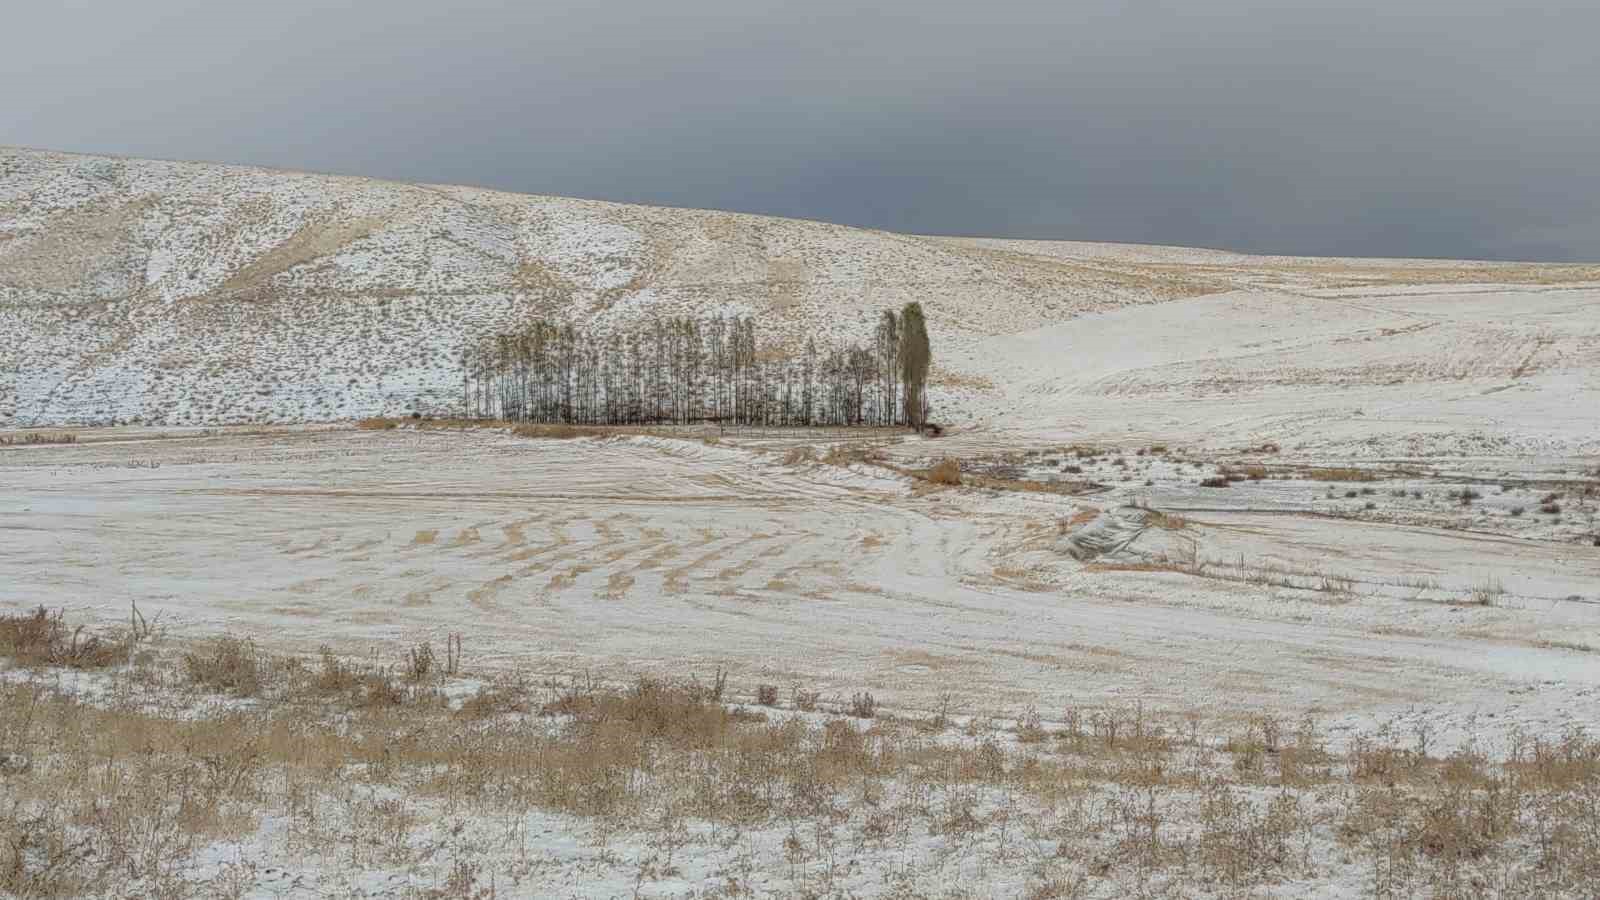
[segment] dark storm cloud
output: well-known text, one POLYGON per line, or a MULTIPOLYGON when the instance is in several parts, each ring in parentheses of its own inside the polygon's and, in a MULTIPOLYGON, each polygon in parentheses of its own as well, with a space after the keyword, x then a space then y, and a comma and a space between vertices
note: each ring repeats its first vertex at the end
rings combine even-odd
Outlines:
POLYGON ((919 232, 1176 243, 1268 252, 1588 260, 1600 257, 1600 4, 1556 2, 1531 10, 1467 0, 1357 4, 1139 0, 1130 3, 906 0, 866 7, 826 1, 545 2, 215 3, 145 0, 137 3, 39 3, 9 10, 0 66, 0 143, 154 157, 227 161, 650 203, 733 209, 919 232))

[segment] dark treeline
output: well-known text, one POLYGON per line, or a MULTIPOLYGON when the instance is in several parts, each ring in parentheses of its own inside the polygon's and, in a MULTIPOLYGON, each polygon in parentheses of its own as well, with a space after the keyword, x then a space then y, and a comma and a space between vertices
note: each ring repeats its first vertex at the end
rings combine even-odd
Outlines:
POLYGON ((759 345, 754 318, 656 319, 629 329, 596 334, 567 323, 536 321, 520 332, 493 336, 464 353, 463 402, 470 415, 523 422, 616 425, 713 423, 769 426, 922 425, 926 416, 925 382, 929 355, 920 306, 910 303, 900 315, 888 309, 878 319, 872 343, 820 351, 811 339, 797 357, 784 357, 759 345))

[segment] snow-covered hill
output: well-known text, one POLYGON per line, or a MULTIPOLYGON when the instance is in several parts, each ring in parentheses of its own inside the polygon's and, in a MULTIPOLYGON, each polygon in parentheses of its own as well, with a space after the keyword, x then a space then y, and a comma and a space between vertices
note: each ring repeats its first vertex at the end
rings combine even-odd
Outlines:
POLYGON ((758 313, 767 332, 820 333, 832 341, 868 337, 877 309, 921 299, 946 337, 956 339, 1036 328, 1085 309, 1180 294, 1190 288, 1177 278, 1125 284, 1119 276, 1025 254, 815 223, 692 210, 673 210, 223 166, 0 150, 0 354, 16 381, 0 397, 0 424, 92 423, 114 421, 189 423, 314 420, 447 407, 460 392, 456 356, 465 340, 540 315, 604 322, 653 313, 758 313))
MULTIPOLYGON (((0 427, 123 422, 182 424, 309 421, 452 409, 460 392, 458 353, 466 342, 540 315, 603 324, 654 314, 756 313, 766 335, 817 335, 820 343, 868 338, 876 311, 917 299, 928 310, 936 357, 933 402, 938 416, 958 423, 1013 409, 1043 429, 1062 419, 1067 409, 1042 397, 1158 395, 1183 402, 1220 384, 1236 397, 1258 381, 1281 386, 1283 375, 1239 362, 1256 343, 1302 358, 1285 336, 1311 322, 1331 341, 1349 327, 1399 329, 1408 353, 1430 354, 1427 336, 1409 327, 1431 315, 1425 310, 1389 315, 1382 301, 1432 283, 1459 292, 1485 282, 1541 292, 1594 286, 1596 268, 1264 257, 1179 248, 908 236, 820 223, 705 211, 647 207, 206 164, 136 160, 0 148, 0 427), (1185 311, 1196 297, 1225 293, 1254 299, 1221 308, 1261 317, 1216 331, 1221 343, 1196 338, 1208 320, 1185 311), (1084 330, 1095 346, 1083 347, 1065 322, 1087 315, 1105 320, 1084 330), (1178 379, 1152 375, 1141 359, 1178 379), (1180 347, 1176 357, 1146 340, 1180 347)), ((1520 379, 1559 359, 1592 373, 1588 344, 1565 344, 1595 334, 1598 318, 1580 311, 1528 338, 1538 354, 1497 354, 1520 379)), ((1387 381, 1462 379, 1484 367, 1419 361, 1390 368, 1387 381)), ((1447 357, 1463 356, 1515 318, 1515 302, 1455 335, 1447 357)), ((1341 370, 1362 367, 1358 347, 1337 357, 1341 370)), ((1327 387, 1327 378, 1301 371, 1293 378, 1327 387)))

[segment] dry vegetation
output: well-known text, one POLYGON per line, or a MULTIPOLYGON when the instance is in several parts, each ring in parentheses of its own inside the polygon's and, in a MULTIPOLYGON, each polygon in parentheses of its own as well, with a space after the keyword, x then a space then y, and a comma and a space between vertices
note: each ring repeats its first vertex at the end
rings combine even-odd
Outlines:
MULTIPOLYGON (((1101 487, 1089 481, 1059 479, 1043 480, 1020 477, 1016 465, 1026 460, 1027 455, 1019 452, 971 457, 964 460, 946 456, 934 462, 927 469, 911 470, 888 466, 891 470, 914 477, 931 484, 950 486, 964 485, 985 490, 1066 495, 1078 495, 1101 487)), ((1082 468, 1075 466, 1064 466, 1061 471, 1067 474, 1082 474, 1082 468)))
POLYGON ((959 461, 951 458, 945 458, 934 464, 927 472, 925 476, 927 481, 935 484, 948 485, 960 485, 962 481, 962 475, 959 461))
POLYGON ((1219 474, 1229 481, 1241 481, 1245 480, 1260 481, 1269 477, 1269 473, 1266 467, 1258 464, 1252 464, 1239 467, 1223 466, 1219 469, 1219 474))
POLYGON ((1147 512, 1145 519, 1146 524, 1166 530, 1177 531, 1186 529, 1189 523, 1187 519, 1181 516, 1152 509, 1147 512))
POLYGON ((0 434, 0 446, 59 444, 77 444, 77 435, 69 432, 28 432, 26 433, 8 435, 0 434))
POLYGON ((818 458, 815 449, 807 444, 786 449, 782 458, 784 464, 790 466, 798 466, 816 462, 818 458))
POLYGON ((1321 272, 1328 286, 1363 287, 1425 283, 1504 284, 1580 284, 1593 282, 1600 278, 1600 267, 1580 264, 1453 264, 1449 266, 1426 266, 1359 269, 1345 263, 1329 262, 1325 263, 1299 263, 1293 267, 1306 272, 1321 272))
POLYGON ((645 435, 667 433, 681 435, 685 432, 680 428, 659 429, 646 426, 604 426, 557 424, 522 423, 493 419, 447 418, 420 418, 411 420, 382 417, 372 417, 357 421, 356 428, 362 430, 387 431, 405 426, 424 431, 462 431, 479 429, 506 431, 519 437, 545 439, 571 439, 589 437, 601 438, 628 435, 645 435))
MULTIPOLYGON (((888 716, 869 691, 827 701, 796 686, 783 710, 775 684, 740 694, 725 674, 604 686, 585 679, 542 685, 506 677, 450 699, 461 656, 454 640, 442 659, 427 645, 407 649, 400 664, 352 663, 325 649, 313 660, 264 654, 248 641, 226 639, 176 655, 149 652, 107 671, 97 691, 60 690, 52 666, 87 664, 58 614, 5 616, 0 648, 17 666, 0 689, 0 891, 25 897, 241 895, 254 866, 198 868, 197 859, 218 842, 248 846, 268 818, 279 824, 261 860, 316 857, 341 870, 422 868, 435 874, 410 895, 464 897, 538 893, 539 852, 517 831, 527 814, 553 814, 600 846, 630 834, 645 841, 640 859, 611 858, 639 886, 667 877, 691 855, 771 843, 771 859, 748 864, 789 882, 798 895, 831 896, 849 889, 851 872, 879 867, 900 896, 918 896, 947 880, 911 878, 920 864, 1024 873, 1031 897, 1222 894, 1319 882, 1370 895, 1503 896, 1585 896, 1600 875, 1600 743, 1580 733, 1518 742, 1503 760, 1468 747, 1439 754, 1425 730, 1382 729, 1334 752, 1309 720, 1290 725, 1268 716, 1237 724, 1157 717, 1138 707, 1063 709, 1054 723, 1031 707, 1012 721, 981 709, 959 722, 948 698, 930 719, 888 716), (481 837, 451 842, 469 820, 482 826, 481 837)), ((725 878, 719 896, 761 894, 746 872, 725 878)), ((127 647, 128 640, 100 638, 95 647, 127 647)))
MULTIPOLYGON (((1288 565, 1266 561, 1250 563, 1241 558, 1235 559, 1202 558, 1191 553, 1177 556, 1162 554, 1134 561, 1092 563, 1092 568, 1102 571, 1174 572, 1212 580, 1319 593, 1339 602, 1351 600, 1358 584, 1357 579, 1344 574, 1306 567, 1288 565)), ((1171 529, 1174 526, 1151 522, 1171 529)), ((1188 522, 1178 518, 1184 524, 1176 527, 1180 529, 1188 522)))
POLYGON ((76 669, 103 669, 127 658, 128 642, 118 639, 106 639, 93 635, 85 635, 82 625, 69 630, 60 612, 53 613, 40 606, 29 613, 0 616, 0 656, 11 658, 16 664, 26 666, 59 666, 76 669))
POLYGON ((1368 482, 1380 480, 1378 474, 1368 470, 1338 467, 1331 468, 1315 468, 1307 470, 1303 477, 1308 480, 1330 482, 1368 482))

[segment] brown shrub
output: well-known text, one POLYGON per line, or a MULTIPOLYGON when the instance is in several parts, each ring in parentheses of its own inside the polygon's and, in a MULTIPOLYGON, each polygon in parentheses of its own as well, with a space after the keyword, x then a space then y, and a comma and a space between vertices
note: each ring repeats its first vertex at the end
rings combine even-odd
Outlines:
POLYGON ((467 718, 482 719, 508 713, 526 713, 530 711, 526 689, 520 685, 510 686, 485 686, 480 688, 471 696, 463 700, 457 714, 467 718))
POLYGON ((719 665, 715 670, 709 684, 702 684, 696 676, 691 676, 688 690, 704 700, 715 703, 720 703, 726 694, 728 678, 727 670, 719 665))
POLYGON ((836 444, 829 447, 826 453, 822 458, 822 462, 829 465, 844 466, 860 463, 881 463, 887 458, 882 449, 875 446, 865 446, 857 444, 836 444))
POLYGON ((784 465, 793 466, 815 462, 818 458, 815 449, 807 444, 791 448, 785 452, 782 461, 784 465))
POLYGON ((1150 509, 1146 517, 1146 522, 1150 525, 1167 530, 1183 530, 1189 525, 1188 520, 1180 516, 1150 509))
POLYGON ((791 700, 793 707, 798 710, 809 712, 815 710, 820 699, 820 692, 803 690, 797 686, 792 691, 791 700))
POLYGON ((575 715, 575 724, 580 731, 592 736, 616 740, 625 738, 664 740, 678 747, 714 747, 738 723, 760 717, 754 714, 741 714, 728 710, 695 685, 682 686, 642 676, 628 691, 596 693, 575 715))
POLYGON ((1018 719, 1016 725, 1017 740, 1021 743, 1039 743, 1048 737, 1047 731, 1042 727, 1041 718, 1036 708, 1030 706, 1018 719))
POLYGON ((929 469, 925 475, 926 480, 934 484, 953 485, 960 485, 962 481, 961 471, 959 462, 952 458, 946 458, 941 460, 929 469))
POLYGON ((777 705, 778 701, 778 686, 770 684, 760 684, 757 689, 757 701, 761 706, 773 707, 777 705))
POLYGON ((399 420, 386 417, 369 417, 358 421, 355 427, 361 430, 391 430, 397 428, 400 424, 399 420))
POLYGON ((324 694, 346 693, 354 691, 359 681, 356 670, 339 659, 326 644, 319 648, 321 668, 311 685, 318 692, 324 694))
POLYGON ((253 697, 260 694, 263 684, 263 666, 253 642, 225 636, 218 641, 210 653, 187 652, 184 657, 185 671, 190 682, 212 690, 234 694, 243 697, 253 697))
POLYGON ((407 651, 407 674, 413 682, 425 681, 434 669, 435 663, 435 655, 430 643, 425 642, 407 651))
POLYGON ((876 709, 875 699, 870 692, 862 692, 852 695, 849 714, 857 718, 870 719, 875 717, 876 709))
POLYGON ((110 640, 94 635, 85 636, 83 625, 69 631, 64 623, 62 611, 51 613, 41 606, 29 613, 0 615, 0 655, 10 656, 18 666, 64 666, 78 669, 105 668, 127 659, 128 640, 110 640))

